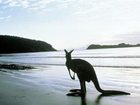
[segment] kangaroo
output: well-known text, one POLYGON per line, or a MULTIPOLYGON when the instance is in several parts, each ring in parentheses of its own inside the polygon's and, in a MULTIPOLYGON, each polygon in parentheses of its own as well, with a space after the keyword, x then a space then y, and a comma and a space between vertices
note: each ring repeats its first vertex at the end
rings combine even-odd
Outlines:
POLYGON ((66 55, 66 66, 68 70, 69 74, 72 80, 73 79, 74 81, 75 77, 75 73, 76 73, 79 80, 81 89, 77 89, 71 90, 70 91, 74 93, 69 93, 66 95, 75 95, 73 94, 77 95, 78 93, 78 96, 85 96, 86 92, 86 86, 85 82, 89 82, 92 81, 95 86, 95 87, 101 94, 106 95, 130 95, 130 93, 125 92, 121 91, 111 90, 104 90, 100 87, 97 76, 94 69, 92 65, 86 61, 81 59, 73 59, 71 58, 71 54, 73 51, 72 49, 69 53, 67 50, 64 50, 66 55), (71 75, 70 71, 71 69, 74 73, 73 78, 71 75))

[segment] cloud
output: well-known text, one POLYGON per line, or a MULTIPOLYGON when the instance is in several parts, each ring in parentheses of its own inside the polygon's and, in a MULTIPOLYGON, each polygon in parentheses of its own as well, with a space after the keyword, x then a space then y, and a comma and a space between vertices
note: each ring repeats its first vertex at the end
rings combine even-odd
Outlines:
POLYGON ((4 1, 0 0, 0 4, 2 2, 4 4, 10 7, 18 7, 31 8, 29 7, 34 8, 32 7, 37 8, 48 8, 50 4, 51 6, 53 3, 53 6, 57 6, 60 5, 65 4, 65 5, 71 2, 76 1, 74 0, 66 0, 68 1, 64 0, 2 0, 4 1))
POLYGON ((87 2, 87 0, 0 0, 0 3, 2 3, 6 6, 11 8, 18 7, 24 8, 32 10, 57 10, 61 9, 65 10, 65 8, 67 8, 73 10, 74 13, 77 14, 85 14, 93 12, 94 10, 102 7, 104 5, 101 5, 105 2, 101 1, 103 2, 98 2, 98 0, 97 1, 95 0, 91 0, 87 2))
POLYGON ((11 7, 14 7, 21 6, 19 5, 17 0, 6 0, 2 3, 4 4, 11 7))
POLYGON ((9 7, 19 7, 28 8, 30 6, 31 0, 6 0, 2 3, 8 6, 9 7))
POLYGON ((123 43, 136 44, 140 43, 140 32, 131 32, 133 33, 122 34, 114 35, 111 41, 106 41, 105 43, 111 44, 110 43, 114 44, 123 43))
POLYGON ((31 3, 27 0, 19 0, 19 2, 24 8, 28 8, 29 7, 29 3, 31 3))
POLYGON ((7 15, 9 16, 2 16, 0 17, 0 21, 6 20, 7 22, 11 17, 11 15, 7 15))
POLYGON ((29 9, 40 10, 44 10, 45 9, 50 10, 54 10, 66 8, 72 3, 76 0, 40 0, 38 1, 32 2, 30 5, 29 9))

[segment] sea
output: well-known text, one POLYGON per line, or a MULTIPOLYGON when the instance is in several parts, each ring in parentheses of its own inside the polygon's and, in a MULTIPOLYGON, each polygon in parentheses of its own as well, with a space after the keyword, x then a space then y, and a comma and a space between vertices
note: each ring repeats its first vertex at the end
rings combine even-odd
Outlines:
MULTIPOLYGON (((83 59, 89 62, 94 68, 96 72, 100 85, 103 89, 119 90, 124 91, 131 93, 131 95, 126 97, 117 97, 113 99, 113 102, 123 101, 122 105, 125 105, 125 103, 129 103, 129 105, 139 105, 140 103, 140 102, 138 98, 140 98, 140 47, 127 47, 125 48, 113 48, 103 49, 81 50, 74 50, 72 53, 72 58, 75 59, 83 59)), ((35 67, 35 69, 27 70, 5 70, 10 72, 11 73, 12 71, 14 77, 22 79, 26 81, 32 82, 39 85, 48 86, 54 90, 54 91, 62 93, 62 94, 72 88, 79 87, 79 82, 77 77, 75 81, 71 80, 69 76, 68 71, 65 65, 65 53, 62 49, 62 51, 46 52, 23 53, 3 54, 0 55, 0 64, 16 64, 27 65, 35 67)), ((88 97, 99 94, 96 90, 93 84, 94 83, 87 83, 88 97)))
MULTIPOLYGON (((85 50, 77 50, 72 53, 72 58, 75 59, 82 59, 86 60, 91 63, 94 67, 119 68, 140 68, 140 47, 131 47, 129 48, 113 48, 103 49, 85 50)), ((65 66, 65 52, 63 51, 57 51, 55 52, 45 52, 27 53, 23 53, 5 54, 0 54, 0 63, 11 63, 20 64, 37 65, 52 65, 61 66, 65 66)))

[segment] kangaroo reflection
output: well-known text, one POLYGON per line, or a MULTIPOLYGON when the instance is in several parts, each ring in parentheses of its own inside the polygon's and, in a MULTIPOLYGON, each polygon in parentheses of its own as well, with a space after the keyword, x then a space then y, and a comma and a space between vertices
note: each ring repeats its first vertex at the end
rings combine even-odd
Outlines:
MULTIPOLYGON (((110 95, 100 94, 100 96, 99 94, 95 100, 92 105, 102 105, 100 103, 102 98, 108 97, 112 96, 110 97, 115 96, 117 95, 110 95)), ((81 97, 81 105, 88 105, 87 102, 86 97, 81 97)), ((117 96, 119 96, 118 94, 117 96)))

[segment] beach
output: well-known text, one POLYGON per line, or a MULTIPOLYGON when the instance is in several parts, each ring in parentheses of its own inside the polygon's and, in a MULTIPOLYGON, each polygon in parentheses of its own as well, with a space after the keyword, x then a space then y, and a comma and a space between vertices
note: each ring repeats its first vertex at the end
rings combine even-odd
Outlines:
MULTIPOLYGON (((100 97, 100 93, 96 90, 92 84, 93 83, 88 83, 87 85, 87 89, 88 91, 86 95, 85 99, 83 99, 79 97, 71 97, 66 95, 69 91, 71 89, 75 88, 79 88, 79 83, 77 79, 74 81, 70 79, 68 73, 65 71, 62 73, 57 73, 57 76, 56 74, 53 70, 53 69, 57 69, 58 71, 62 69, 64 69, 64 67, 55 66, 51 67, 45 68, 49 70, 44 70, 24 71, 16 71, 8 73, 9 72, 0 72, 0 101, 1 105, 119 105, 117 104, 124 105, 139 105, 139 99, 140 95, 136 92, 140 92, 138 88, 140 87, 135 87, 129 86, 128 82, 127 82, 126 78, 120 82, 118 83, 120 84, 114 83, 115 84, 109 86, 108 82, 102 82, 106 80, 101 80, 107 76, 105 75, 102 77, 100 77, 101 75, 102 74, 98 75, 101 79, 100 80, 100 85, 106 89, 113 89, 126 91, 131 93, 131 95, 110 96, 106 96, 100 97), (64 73, 66 73, 64 77, 63 74, 64 73), (132 90, 136 88, 138 90, 132 90)), ((113 79, 110 76, 110 80, 113 79)), ((119 81, 113 80, 117 82, 119 81)))
MULTIPOLYGON (((32 55, 32 60, 30 57, 31 63, 28 59, 28 65, 35 66, 35 69, 27 70, 15 70, 1 69, 0 74, 0 105, 139 105, 140 103, 139 99, 140 97, 140 80, 139 82, 140 77, 140 73, 139 69, 137 65, 133 65, 132 67, 128 67, 127 62, 125 66, 120 67, 120 65, 112 67, 112 65, 108 65, 96 66, 100 63, 99 62, 94 60, 95 64, 98 63, 94 68, 96 72, 100 85, 103 89, 112 90, 118 90, 128 92, 132 94, 130 95, 121 95, 105 96, 101 96, 101 95, 95 88, 92 82, 88 83, 86 83, 87 87, 87 93, 85 97, 85 98, 69 96, 65 95, 70 92, 68 91, 71 89, 80 88, 78 79, 76 77, 76 80, 71 80, 68 73, 67 69, 64 64, 61 64, 65 61, 60 57, 55 57, 45 58, 46 59, 50 59, 47 63, 47 64, 42 63, 42 62, 46 62, 46 60, 40 59, 40 61, 36 60, 33 60, 38 58, 33 58, 33 56, 35 56, 39 54, 35 54, 28 55, 26 54, 16 54, 7 56, 3 55, 1 58, 1 62, 4 63, 12 63, 25 64, 27 61, 27 59, 32 55), (21 55, 25 59, 23 60, 21 59, 21 55), (37 64, 33 64, 34 61, 37 64), (27 58, 25 58, 25 55, 26 55, 27 58), (15 58, 14 60, 11 58, 15 58)), ((57 54, 53 52, 54 53, 49 54, 49 55, 53 56, 57 54)), ((41 55, 40 53, 39 56, 40 56, 44 58, 43 54, 41 55)), ((57 52, 58 55, 63 52, 57 52)), ((90 63, 91 58, 89 59, 88 57, 90 63)), ((83 56, 82 54, 79 56, 83 56)), ((114 61, 116 60, 114 57, 114 61)), ((139 60, 137 57, 137 61, 139 60)), ((76 53, 75 56, 77 56, 76 53)))

